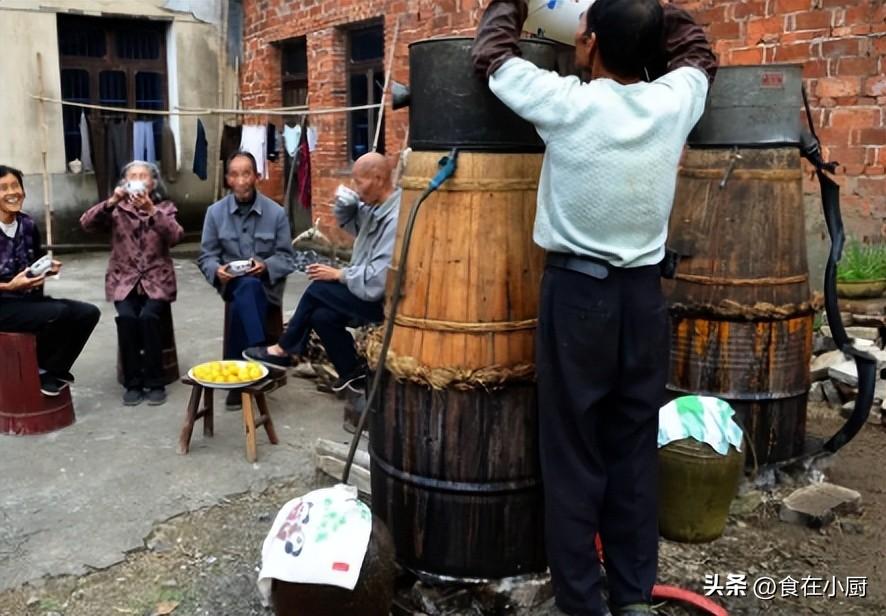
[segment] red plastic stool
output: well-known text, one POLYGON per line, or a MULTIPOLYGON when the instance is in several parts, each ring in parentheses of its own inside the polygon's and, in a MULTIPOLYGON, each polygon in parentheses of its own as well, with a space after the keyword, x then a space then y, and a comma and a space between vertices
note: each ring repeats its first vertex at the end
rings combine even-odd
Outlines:
POLYGON ((51 397, 41 394, 36 349, 36 338, 33 334, 13 333, 0 333, 0 424, 0 433, 16 435, 42 434, 64 428, 74 423, 75 416, 69 388, 65 386, 58 396, 51 397))

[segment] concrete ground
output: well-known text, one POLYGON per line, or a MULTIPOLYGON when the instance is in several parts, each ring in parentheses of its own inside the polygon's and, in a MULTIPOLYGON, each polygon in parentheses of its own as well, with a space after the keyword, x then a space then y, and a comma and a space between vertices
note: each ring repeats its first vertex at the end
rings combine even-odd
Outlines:
MULTIPOLYGON (((258 436, 258 463, 246 462, 241 414, 224 411, 220 392, 216 392, 215 438, 204 439, 198 423, 189 456, 178 456, 176 449, 190 388, 176 382, 168 388, 169 401, 161 407, 122 407, 122 388, 116 381, 116 335, 113 305, 104 301, 104 275, 108 253, 61 255, 64 265, 61 278, 47 283, 48 294, 93 302, 102 309, 102 319, 73 370, 78 382, 71 387, 77 419, 75 425, 47 435, 17 437, 0 434, 0 466, 3 470, 0 515, 0 591, 47 575, 80 574, 122 561, 128 551, 141 547, 153 525, 176 515, 223 501, 229 495, 265 489, 275 478, 313 474, 312 447, 318 437, 347 441, 350 437, 342 431, 342 401, 317 392, 311 381, 290 378, 286 387, 269 395, 269 405, 281 443, 271 447, 261 429, 258 436)), ((221 357, 223 304, 184 251, 175 262, 180 297, 173 307, 179 364, 183 375, 191 365, 221 357)), ((302 273, 294 273, 289 279, 284 304, 285 315, 290 314, 308 281, 302 273)))

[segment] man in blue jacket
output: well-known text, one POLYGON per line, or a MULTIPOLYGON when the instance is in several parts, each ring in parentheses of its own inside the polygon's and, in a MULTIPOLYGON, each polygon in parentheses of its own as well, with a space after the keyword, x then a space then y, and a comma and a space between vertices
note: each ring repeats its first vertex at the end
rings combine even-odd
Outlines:
POLYGON ((344 195, 337 196, 334 211, 339 226, 356 237, 350 264, 343 269, 317 264, 310 266, 307 272, 312 282, 305 291, 284 333, 275 346, 247 348, 243 356, 275 368, 292 366, 292 356, 304 353, 311 329, 316 331, 338 375, 331 388, 337 392, 347 387, 353 390, 362 389, 366 375, 366 364, 358 357, 352 336, 346 328, 382 321, 385 284, 394 249, 401 191, 392 187, 390 166, 380 153, 367 153, 355 162, 352 173, 355 195, 351 198, 344 195))
POLYGON ((547 146, 538 189, 534 241, 548 252, 540 298, 536 351, 541 461, 545 495, 546 541, 557 607, 570 616, 604 616, 599 566, 594 541, 599 532, 605 555, 610 607, 617 616, 648 614, 657 567, 657 417, 664 395, 669 355, 667 313, 660 285, 660 272, 680 157, 689 132, 700 117, 717 62, 703 33, 686 12, 653 0, 595 0, 582 16, 575 36, 577 68, 591 75, 588 82, 543 70, 520 58, 517 42, 528 10, 524 0, 491 0, 479 26, 473 50, 475 66, 487 80, 491 91, 519 116, 532 123, 547 146))
MULTIPOLYGON (((240 151, 232 154, 226 162, 225 180, 232 193, 209 207, 205 217, 198 264, 204 276, 230 304, 230 320, 224 355, 225 359, 240 359, 245 348, 266 341, 265 320, 268 304, 281 306, 286 278, 295 269, 289 223, 285 210, 277 203, 258 192, 255 186, 258 179, 256 161, 250 153, 240 151), (239 277, 227 267, 232 261, 251 260, 253 266, 239 277)), ((226 406, 230 409, 240 408, 240 396, 238 391, 232 390, 227 397, 226 406)))

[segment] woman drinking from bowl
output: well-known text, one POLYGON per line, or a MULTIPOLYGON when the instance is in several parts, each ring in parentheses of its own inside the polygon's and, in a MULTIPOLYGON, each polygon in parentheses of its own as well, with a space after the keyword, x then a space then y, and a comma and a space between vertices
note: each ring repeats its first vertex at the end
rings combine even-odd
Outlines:
POLYGON ((110 198, 91 207, 80 219, 81 227, 88 232, 111 231, 111 251, 105 283, 106 299, 115 303, 118 341, 124 376, 123 405, 134 406, 146 399, 149 405, 159 405, 165 403, 166 395, 162 366, 161 319, 176 298, 176 280, 169 249, 181 240, 184 231, 176 219, 177 208, 173 202, 167 199, 157 166, 143 161, 133 161, 124 167, 121 180, 110 198))

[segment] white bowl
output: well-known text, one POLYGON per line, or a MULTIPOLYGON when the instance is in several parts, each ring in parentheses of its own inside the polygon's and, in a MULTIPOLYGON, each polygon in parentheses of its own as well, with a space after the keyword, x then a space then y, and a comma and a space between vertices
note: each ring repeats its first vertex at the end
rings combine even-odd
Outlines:
POLYGON ((341 201, 345 204, 352 205, 359 203, 359 195, 352 189, 342 184, 337 187, 335 194, 336 199, 341 201))
POLYGON ((231 262, 227 265, 227 269, 229 273, 235 276, 240 276, 244 274, 252 268, 253 264, 252 260, 240 260, 231 262))

